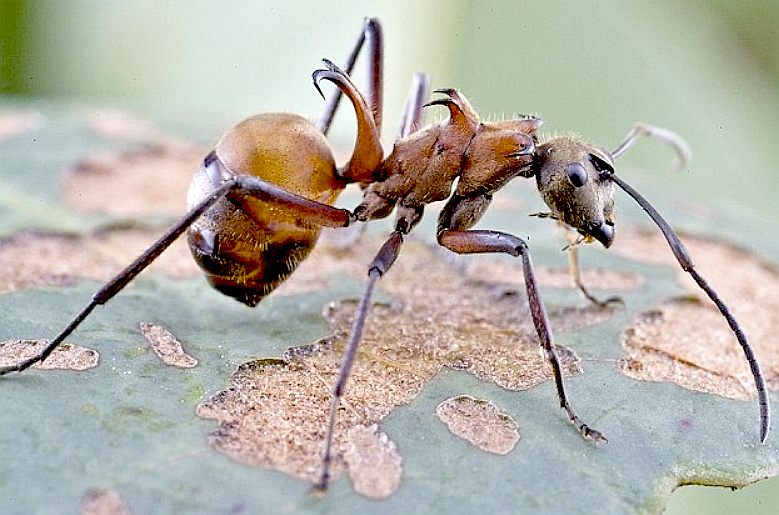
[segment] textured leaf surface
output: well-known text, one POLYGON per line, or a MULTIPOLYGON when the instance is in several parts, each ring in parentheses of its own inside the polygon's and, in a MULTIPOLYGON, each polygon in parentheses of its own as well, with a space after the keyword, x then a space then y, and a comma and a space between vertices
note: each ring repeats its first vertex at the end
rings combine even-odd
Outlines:
MULTIPOLYGON (((539 210, 531 184, 518 184, 495 207, 482 227, 509 228, 522 216, 537 264, 549 265, 540 274, 559 344, 575 351, 582 373, 567 380, 570 397, 584 419, 610 437, 608 445, 597 448, 583 441, 557 411, 553 385, 548 381, 517 386, 499 374, 516 356, 505 357, 498 342, 523 347, 545 371, 533 345, 521 335, 531 334, 517 261, 482 256, 452 262, 420 241, 411 241, 381 291, 362 361, 369 360, 373 342, 396 353, 385 359, 383 373, 410 372, 439 351, 414 355, 406 340, 423 349, 432 343, 457 347, 473 336, 486 342, 477 364, 449 361, 425 374, 405 405, 374 414, 370 395, 346 397, 347 410, 368 410, 364 422, 377 422, 402 459, 402 480, 387 500, 373 501, 355 491, 343 475, 324 499, 310 495, 308 483, 284 474, 236 463, 210 445, 225 429, 196 415, 196 407, 231 384, 231 376, 239 365, 261 358, 277 362, 288 348, 317 342, 336 333, 334 349, 343 344, 343 329, 333 320, 349 316, 350 302, 341 302, 340 315, 323 317, 321 310, 331 302, 357 297, 371 249, 378 247, 381 229, 368 234, 355 250, 341 254, 326 244, 311 259, 313 264, 253 311, 209 289, 187 262, 186 250, 172 250, 173 261, 147 273, 107 306, 98 310, 68 341, 99 352, 99 366, 85 371, 35 370, 0 378, 0 454, 0 495, 10 513, 71 511, 107 499, 135 512, 385 512, 538 510, 553 512, 659 512, 677 484, 694 483, 738 486, 776 473, 779 456, 776 432, 763 447, 757 444, 756 404, 683 389, 673 383, 636 381, 619 372, 623 333, 641 314, 659 309, 669 299, 688 294, 673 266, 629 257, 635 242, 619 253, 584 248, 585 265, 598 269, 590 279, 610 284, 600 295, 622 294, 626 307, 591 319, 575 291, 558 287, 565 258, 549 224, 524 221, 525 213, 539 210), (454 434, 436 417, 436 407, 460 394, 491 401, 516 422, 521 439, 506 456, 483 452, 454 434), (166 365, 157 356, 138 327, 143 321, 169 329, 198 364, 190 369, 166 365), (465 305, 460 321, 438 326, 455 309, 452 298, 441 298, 447 273, 465 305), (406 306, 417 319, 403 327, 386 314, 406 306)), ((95 137, 80 115, 53 111, 37 134, 35 161, 27 140, 3 140, 3 192, 17 192, 0 220, 4 252, 18 250, 19 266, 5 265, 0 311, 0 340, 50 338, 107 276, 153 239, 161 213, 133 221, 135 232, 122 229, 92 233, 93 229, 128 221, 120 215, 79 214, 76 207, 67 207, 58 185, 63 172, 96 150, 109 151, 113 145, 95 137), (41 235, 18 236, 19 228, 71 233, 67 238, 55 235, 53 247, 38 247, 41 235), (28 279, 46 271, 40 256, 58 272, 39 282, 28 279), (47 133, 69 142, 66 153, 47 133), (24 176, 13 172, 22 161, 28 164, 24 176), (91 259, 79 260, 78 247, 88 251, 91 259)), ((721 219, 702 216, 691 220, 716 235, 721 219)), ((356 375, 350 391, 356 392, 376 379, 356 375)), ((435 215, 430 214, 416 233, 431 234, 435 215)), ((772 361, 764 364, 770 382, 777 369, 772 361)), ((317 396, 327 399, 328 380, 321 383, 317 396)), ((252 410, 268 409, 258 397, 252 410)), ((759 346, 776 346, 776 338, 759 346)))

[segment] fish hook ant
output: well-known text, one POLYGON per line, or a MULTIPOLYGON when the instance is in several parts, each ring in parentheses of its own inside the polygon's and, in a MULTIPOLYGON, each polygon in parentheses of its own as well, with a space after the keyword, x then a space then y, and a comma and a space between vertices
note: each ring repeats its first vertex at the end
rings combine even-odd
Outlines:
MULTIPOLYGON (((769 432, 770 411, 764 378, 753 350, 733 314, 694 266, 693 260, 673 230, 647 200, 615 173, 614 163, 643 135, 670 145, 683 165, 689 155, 685 142, 672 131, 637 123, 613 151, 587 143, 575 136, 560 136, 539 142, 536 134, 543 121, 531 116, 498 122, 483 122, 462 93, 455 89, 435 89, 441 96, 428 102, 428 77, 417 73, 406 104, 399 136, 386 158, 379 139, 382 122, 382 30, 377 19, 367 19, 343 71, 329 61, 313 73, 313 83, 321 95, 320 82, 328 81, 338 86, 318 124, 289 113, 260 114, 246 119, 225 134, 195 173, 188 194, 189 211, 146 251, 95 293, 87 305, 36 355, 0 370, 0 374, 23 370, 45 359, 99 305, 105 304, 186 231, 192 255, 215 289, 253 307, 289 276, 313 248, 323 227, 344 227, 397 214, 393 230, 368 267, 368 283, 359 301, 338 378, 332 392, 318 489, 325 490, 329 483, 334 428, 339 406, 354 360, 377 281, 388 271, 399 254, 405 238, 420 220, 427 204, 447 200, 438 220, 437 243, 456 254, 503 253, 520 258, 532 319, 542 347, 553 372, 559 404, 583 438, 599 443, 607 441, 603 434, 582 421, 568 401, 549 317, 538 287, 528 245, 522 238, 504 232, 471 229, 489 207, 493 194, 515 177, 534 178, 541 196, 551 211, 540 216, 552 218, 579 233, 585 242, 596 240, 607 248, 614 242, 613 187, 618 186, 639 204, 659 228, 683 270, 690 274, 727 320, 751 368, 759 400, 761 443, 769 432), (357 128, 355 147, 348 163, 338 168, 325 138, 342 94, 348 98, 356 114, 357 128), (370 60, 367 94, 363 95, 348 77, 364 44, 370 60), (350 183, 358 183, 364 190, 362 202, 351 211, 332 206, 340 192, 350 183), (448 119, 421 129, 423 107, 446 107, 448 119)), ((600 304, 580 285, 577 262, 571 267, 577 286, 590 301, 600 304)))

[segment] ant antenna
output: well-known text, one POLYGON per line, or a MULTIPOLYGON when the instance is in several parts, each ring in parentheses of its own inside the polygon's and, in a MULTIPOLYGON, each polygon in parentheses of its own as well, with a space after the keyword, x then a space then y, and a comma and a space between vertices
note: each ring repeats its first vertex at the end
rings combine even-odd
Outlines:
MULTIPOLYGON (((770 428, 770 406, 764 377, 752 347, 746 335, 728 307, 703 277, 695 270, 693 259, 672 228, 644 197, 623 180, 615 175, 613 170, 603 171, 604 178, 609 178, 638 203, 660 229, 682 269, 689 274, 717 307, 726 320, 738 341, 750 366, 758 396, 760 419, 760 441, 765 444, 770 428)), ((690 157, 689 147, 683 139, 672 131, 638 123, 631 130, 623 141, 612 153, 614 160, 634 144, 639 136, 644 135, 669 144, 677 154, 675 164, 678 168, 686 166, 690 157)))
POLYGON ((676 157, 673 162, 673 168, 677 171, 682 171, 689 163, 691 159, 691 152, 689 147, 685 140, 676 133, 666 129, 638 122, 633 126, 624 139, 611 153, 613 159, 618 158, 634 144, 640 136, 644 136, 658 140, 669 145, 676 152, 676 157))

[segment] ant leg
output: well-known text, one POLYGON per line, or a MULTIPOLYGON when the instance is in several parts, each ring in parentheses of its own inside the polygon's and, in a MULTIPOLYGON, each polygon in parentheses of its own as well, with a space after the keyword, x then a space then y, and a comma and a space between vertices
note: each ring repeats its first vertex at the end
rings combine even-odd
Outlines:
POLYGON ((356 217, 348 210, 335 207, 291 192, 277 185, 254 176, 238 174, 229 168, 213 151, 205 160, 218 168, 218 174, 223 177, 231 177, 218 190, 223 190, 227 186, 225 193, 227 199, 261 226, 265 225, 265 220, 256 216, 253 209, 246 201, 247 197, 273 204, 277 207, 285 209, 298 215, 298 223, 304 226, 317 227, 332 227, 336 228, 347 227, 356 221, 356 217))
POLYGON ((70 321, 66 327, 37 354, 14 365, 0 367, 0 376, 13 371, 21 372, 35 363, 45 360, 63 341, 91 312, 98 305, 104 304, 125 287, 129 282, 158 257, 168 247, 196 220, 215 203, 223 197, 235 184, 227 183, 215 190, 207 197, 194 207, 180 220, 174 225, 149 248, 134 261, 95 293, 89 303, 70 321))
POLYGON ((425 73, 414 73, 412 80, 412 84, 407 98, 401 123, 398 134, 398 138, 404 138, 415 132, 420 128, 424 106, 429 96, 429 91, 430 77, 425 73))
POLYGON ((576 234, 568 228, 564 228, 568 244, 566 248, 568 255, 568 263, 569 273, 574 285, 584 297, 587 301, 601 309, 608 309, 611 304, 624 304, 623 299, 619 296, 613 296, 608 298, 604 301, 600 301, 587 290, 581 279, 581 269, 579 260, 578 247, 579 240, 576 234))
POLYGON ((439 229, 438 240, 439 244, 459 254, 500 252, 509 254, 515 257, 522 257, 524 277, 528 299, 534 324, 547 358, 552 367, 560 405, 566 413, 569 420, 577 429, 584 438, 599 443, 608 442, 604 435, 590 427, 580 419, 568 401, 563 381, 562 367, 553 343, 553 336, 549 318, 538 288, 528 247, 522 239, 506 233, 486 230, 455 230, 457 229, 439 229))
POLYGON ((347 164, 337 171, 340 176, 350 182, 372 182, 374 174, 379 168, 383 159, 383 150, 381 146, 378 127, 373 114, 361 92, 355 86, 347 74, 326 58, 323 62, 327 68, 315 70, 312 75, 314 86, 324 98, 320 85, 321 80, 327 80, 334 83, 351 101, 355 112, 357 123, 357 134, 353 153, 347 164))
POLYGON ((770 428, 770 406, 763 374, 753 349, 746 335, 730 310, 716 292, 698 272, 691 257, 682 242, 668 224, 646 199, 628 184, 612 173, 609 178, 614 182, 639 204, 660 229, 682 269, 689 274, 717 307, 726 320, 729 326, 736 337, 750 366, 758 396, 760 421, 759 432, 761 444, 766 441, 770 428))
MULTIPOLYGON (((383 105, 382 94, 383 88, 382 84, 383 78, 383 40, 381 24, 377 18, 366 18, 361 33, 346 62, 344 69, 347 75, 352 73, 355 63, 363 44, 367 41, 369 56, 369 62, 368 75, 369 79, 367 99, 377 128, 380 132, 383 105)), ((338 88, 327 102, 325 109, 317 125, 318 129, 326 136, 342 96, 342 91, 338 88)))
POLYGON ((354 218, 349 211, 310 200, 253 177, 240 176, 222 184, 196 205, 134 261, 97 291, 86 306, 37 354, 16 364, 0 368, 0 376, 13 371, 21 372, 37 362, 43 361, 83 322, 96 306, 105 304, 118 293, 132 280, 158 257, 205 212, 217 202, 226 196, 231 199, 235 195, 249 195, 294 210, 311 223, 322 226, 343 227, 350 225, 354 218))
POLYGON ((635 143, 640 136, 646 136, 650 138, 658 140, 671 146, 676 153, 676 157, 673 164, 674 169, 681 171, 688 165, 691 158, 691 152, 687 143, 681 136, 667 129, 645 124, 641 122, 637 122, 631 129, 623 140, 611 153, 613 159, 617 159, 635 143))
POLYGON ((227 193, 227 199, 241 209, 246 215, 260 223, 265 223, 261 220, 255 218, 254 211, 244 200, 249 197, 273 204, 278 207, 285 208, 299 216, 298 220, 301 224, 316 227, 347 227, 355 221, 355 217, 347 210, 331 206, 290 192, 280 187, 253 176, 238 176, 233 179, 233 186, 227 193))
POLYGON ((332 459, 332 445, 338 408, 352 367, 361 338, 366 319, 371 305, 371 299, 376 283, 391 267, 398 255, 403 241, 403 233, 397 228, 383 245, 369 266, 368 281, 355 313, 353 324, 337 380, 331 396, 328 424, 325 440, 325 448, 322 463, 322 472, 319 480, 315 487, 318 491, 326 491, 330 478, 330 467, 332 459))

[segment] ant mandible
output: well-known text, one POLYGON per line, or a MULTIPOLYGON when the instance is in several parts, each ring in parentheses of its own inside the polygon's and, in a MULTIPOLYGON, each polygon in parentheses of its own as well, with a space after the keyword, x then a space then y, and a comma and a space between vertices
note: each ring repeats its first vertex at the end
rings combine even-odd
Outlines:
MULTIPOLYGON (((395 228, 368 267, 368 281, 357 308, 342 364, 331 398, 319 490, 328 487, 334 426, 340 401, 353 364, 377 281, 389 270, 400 251, 404 238, 422 218, 425 205, 448 199, 438 219, 437 242, 457 254, 500 252, 521 258, 530 311, 541 345, 553 371, 559 404, 582 436, 599 444, 607 439, 580 419, 568 401, 549 318, 541 298, 527 244, 521 238, 504 232, 471 229, 488 207, 494 193, 515 177, 535 178, 540 194, 551 211, 539 215, 557 220, 580 235, 580 241, 598 241, 606 248, 614 241, 613 193, 615 184, 631 196, 659 227, 680 265, 717 306, 734 333, 750 365, 759 397, 760 441, 765 442, 769 429, 770 412, 763 374, 749 342, 732 313, 695 268, 692 259, 675 233, 646 199, 614 173, 614 161, 643 135, 671 145, 683 164, 688 154, 685 142, 671 131, 638 123, 612 152, 570 136, 555 137, 539 143, 536 134, 543 121, 531 116, 499 122, 482 122, 463 94, 455 89, 434 90, 443 96, 427 103, 428 77, 417 73, 406 105, 399 136, 386 158, 379 140, 382 111, 382 31, 377 19, 367 19, 343 71, 325 59, 326 68, 313 72, 313 83, 321 95, 320 82, 327 79, 338 87, 318 124, 289 113, 259 114, 240 123, 223 136, 195 174, 188 195, 189 211, 143 254, 100 289, 67 326, 36 355, 14 365, 0 368, 0 374, 23 370, 44 359, 97 307, 112 298, 186 230, 193 256, 215 289, 253 307, 289 276, 313 248, 323 227, 343 227, 396 214, 395 228), (344 166, 338 168, 325 138, 342 94, 350 100, 357 118, 357 136, 352 156, 344 166), (369 58, 369 86, 365 97, 348 78, 362 46, 367 43, 369 58), (338 195, 349 183, 359 183, 364 190, 363 201, 353 211, 332 207, 338 195), (447 107, 450 116, 440 123, 419 129, 424 106, 447 107)), ((575 244, 570 265, 576 286, 591 301, 603 306, 580 283, 575 244)))

